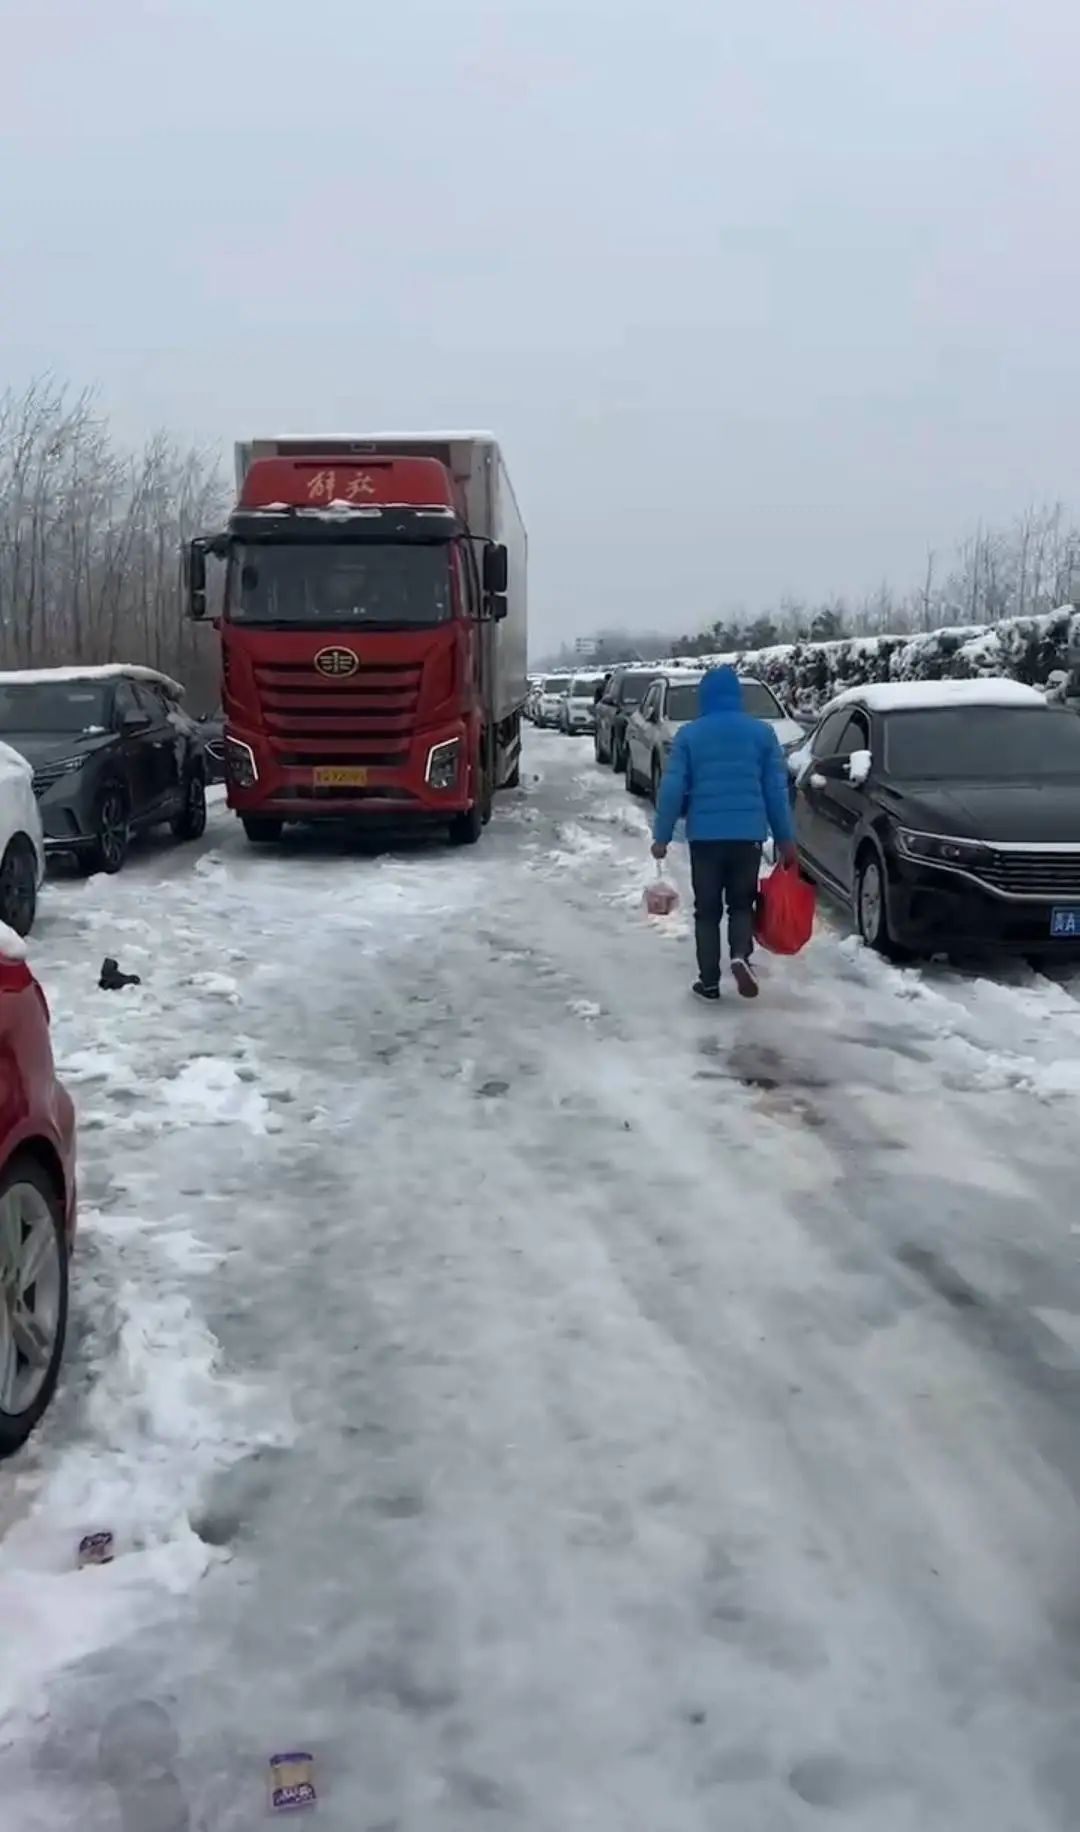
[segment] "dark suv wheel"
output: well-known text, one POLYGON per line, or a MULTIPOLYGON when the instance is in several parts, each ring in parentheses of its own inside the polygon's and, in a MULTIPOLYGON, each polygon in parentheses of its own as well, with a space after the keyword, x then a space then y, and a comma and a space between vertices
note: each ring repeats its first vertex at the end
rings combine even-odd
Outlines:
POLYGON ((186 778, 182 807, 171 823, 171 830, 177 839, 183 841, 194 841, 201 837, 206 830, 207 818, 205 783, 201 770, 193 768, 186 778))
POLYGON ((0 920, 21 937, 28 935, 33 925, 36 910, 38 866, 33 844, 25 834, 16 834, 10 841, 0 861, 0 920))
POLYGON ((89 871, 113 874, 121 870, 126 860, 130 842, 130 829, 128 800, 125 790, 117 783, 104 787, 98 802, 93 842, 86 856, 86 866, 89 871))

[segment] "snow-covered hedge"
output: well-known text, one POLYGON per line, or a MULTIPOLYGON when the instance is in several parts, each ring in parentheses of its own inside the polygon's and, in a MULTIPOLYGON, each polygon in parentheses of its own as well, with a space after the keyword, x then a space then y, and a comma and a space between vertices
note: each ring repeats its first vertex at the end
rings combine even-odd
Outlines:
POLYGON ((1051 672, 1080 668, 1080 610, 1068 604, 1049 614, 1003 621, 991 626, 962 626, 914 636, 860 637, 821 643, 801 642, 730 654, 694 658, 694 667, 732 664, 765 680, 790 706, 816 708, 845 688, 872 682, 1005 675, 1031 685, 1045 685, 1051 672))

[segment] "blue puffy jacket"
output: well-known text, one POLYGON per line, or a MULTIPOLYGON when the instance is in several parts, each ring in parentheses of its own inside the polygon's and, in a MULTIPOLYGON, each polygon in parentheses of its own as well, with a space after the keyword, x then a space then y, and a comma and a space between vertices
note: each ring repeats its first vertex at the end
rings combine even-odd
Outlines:
POLYGON ((769 724, 743 712, 741 684, 733 668, 726 666, 705 673, 699 688, 700 716, 677 731, 661 786, 654 827, 654 840, 669 844, 678 819, 685 814, 688 841, 731 840, 764 841, 770 831, 779 844, 793 839, 788 770, 778 739, 769 724))

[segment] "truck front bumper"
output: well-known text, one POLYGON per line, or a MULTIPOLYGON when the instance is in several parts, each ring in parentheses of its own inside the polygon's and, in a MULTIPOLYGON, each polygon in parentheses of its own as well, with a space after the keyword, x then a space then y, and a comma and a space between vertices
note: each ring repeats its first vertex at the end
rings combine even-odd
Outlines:
POLYGON ((334 754, 323 762, 283 763, 274 742, 263 735, 231 727, 225 738, 225 763, 228 806, 241 815, 259 815, 291 821, 343 820, 360 821, 447 820, 470 809, 475 799, 469 741, 463 723, 412 735, 405 757, 391 765, 368 762, 359 746, 354 756, 346 743, 335 745, 334 754))

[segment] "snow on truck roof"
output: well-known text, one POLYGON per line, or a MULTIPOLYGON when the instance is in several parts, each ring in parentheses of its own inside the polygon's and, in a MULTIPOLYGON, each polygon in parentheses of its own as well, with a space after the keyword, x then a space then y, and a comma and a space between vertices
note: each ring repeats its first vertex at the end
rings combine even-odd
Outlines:
POLYGON ((981 678, 879 683, 852 687, 838 694, 822 707, 820 717, 845 705, 857 703, 879 713, 909 710, 926 710, 965 706, 988 706, 1047 707, 1043 695, 1034 688, 1005 677, 979 677, 981 678))
POLYGON ((101 665, 60 667, 26 670, 0 671, 0 685, 37 685, 86 681, 107 681, 124 679, 154 684, 161 688, 172 698, 179 700, 185 695, 183 686, 163 673, 145 666, 130 664, 107 664, 101 665))

